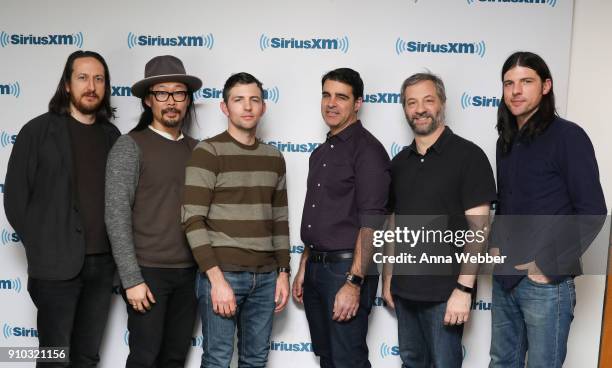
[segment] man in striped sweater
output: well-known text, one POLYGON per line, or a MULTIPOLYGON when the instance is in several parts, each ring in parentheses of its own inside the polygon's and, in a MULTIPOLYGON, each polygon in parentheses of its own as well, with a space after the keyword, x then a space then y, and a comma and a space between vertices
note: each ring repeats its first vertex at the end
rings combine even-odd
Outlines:
POLYGON ((287 303, 289 291, 289 251, 288 214, 284 159, 278 150, 255 139, 257 125, 266 108, 261 82, 248 73, 239 73, 231 76, 225 83, 221 109, 228 118, 228 130, 197 145, 187 166, 182 216, 183 226, 194 257, 199 267, 196 291, 202 321, 203 343, 202 367, 228 367, 232 358, 236 325, 238 330, 239 367, 264 367, 267 361, 273 314, 282 311, 287 303))

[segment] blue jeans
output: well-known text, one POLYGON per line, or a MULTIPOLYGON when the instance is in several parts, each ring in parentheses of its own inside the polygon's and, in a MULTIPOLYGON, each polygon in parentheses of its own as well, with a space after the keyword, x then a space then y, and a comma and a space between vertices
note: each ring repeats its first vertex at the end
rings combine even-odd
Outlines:
POLYGON ((559 284, 539 284, 524 276, 519 284, 510 290, 504 290, 497 280, 493 280, 492 315, 492 336, 490 353, 491 357, 489 368, 524 367, 526 353, 528 352, 527 368, 561 368, 566 356, 568 337, 576 300, 574 280, 570 277, 564 278, 559 284))
POLYGON ((198 273, 196 292, 202 323, 203 345, 201 368, 229 368, 233 353, 235 332, 238 327, 238 335, 239 367, 266 367, 269 350, 269 341, 272 329, 273 316, 276 305, 274 300, 277 276, 276 272, 261 273, 243 272, 223 272, 225 279, 232 288, 235 295, 237 306, 236 314, 231 318, 222 317, 214 312, 211 297, 211 284, 205 274, 198 273))
POLYGON ((407 368, 460 368, 462 364, 462 343, 463 325, 451 326, 444 326, 444 319, 447 302, 421 302, 407 300, 394 295, 395 310, 398 320, 398 335, 400 356, 403 362, 402 367, 407 368))
POLYGON ((320 357, 320 367, 325 368, 367 368, 371 367, 368 357, 368 347, 366 341, 368 326, 368 319, 376 294, 378 283, 378 276, 367 276, 361 288, 359 306, 356 316, 345 322, 337 322, 332 320, 335 297, 337 292, 346 282, 346 275, 352 264, 352 260, 347 260, 330 263, 316 263, 309 260, 306 264, 303 297, 305 311, 308 322, 314 353, 320 357))

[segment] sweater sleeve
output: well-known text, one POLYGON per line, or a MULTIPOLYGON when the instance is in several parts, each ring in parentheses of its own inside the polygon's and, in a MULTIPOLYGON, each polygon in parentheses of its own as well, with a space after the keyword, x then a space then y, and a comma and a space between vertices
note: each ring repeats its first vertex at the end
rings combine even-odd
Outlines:
POLYGON ((127 135, 123 135, 117 141, 109 153, 107 161, 105 188, 105 222, 111 245, 112 251, 123 287, 127 289, 144 282, 135 252, 132 222, 132 210, 135 198, 135 193, 139 178, 140 162, 140 151, 135 141, 127 135))
POLYGON ((196 146, 186 167, 184 198, 181 210, 181 219, 183 228, 194 257, 201 271, 205 272, 209 269, 219 265, 210 241, 208 230, 205 222, 208 216, 218 173, 218 163, 215 149, 210 143, 203 141, 196 146))
POLYGON ((280 166, 278 183, 273 195, 272 204, 272 212, 274 224, 272 241, 275 252, 275 256, 278 266, 288 268, 290 263, 289 246, 288 206, 286 183, 286 165, 283 157, 280 153, 280 166))

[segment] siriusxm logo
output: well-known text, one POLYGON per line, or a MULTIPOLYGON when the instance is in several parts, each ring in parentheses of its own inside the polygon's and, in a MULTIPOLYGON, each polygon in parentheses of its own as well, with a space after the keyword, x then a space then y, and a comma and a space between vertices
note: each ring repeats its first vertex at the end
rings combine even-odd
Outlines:
MULTIPOLYGON (((21 240, 18 234, 14 232, 7 231, 6 229, 2 229, 1 233, 0 234, 0 240, 3 245, 10 245, 14 243, 18 243, 22 241, 21 240)), ((4 189, 4 185, 2 183, 2 194, 4 189)))
MULTIPOLYGON (((194 100, 207 99, 223 99, 223 89, 216 88, 204 87, 194 92, 194 100)), ((264 88, 263 94, 264 100, 272 101, 277 104, 280 98, 280 92, 277 86, 270 88, 264 88)))
POLYGON ((13 327, 4 322, 2 332, 5 339, 8 339, 12 337, 33 337, 38 338, 38 332, 35 328, 19 327, 13 327))
POLYGON ((290 253, 295 254, 302 254, 304 251, 304 245, 291 245, 290 248, 290 253))
POLYGON ((464 92, 461 97, 461 106, 464 110, 470 107, 481 107, 485 108, 490 107, 498 107, 502 100, 496 97, 478 96, 472 96, 468 93, 464 92))
POLYGON ((16 293, 20 293, 22 289, 22 283, 20 278, 15 278, 17 279, 8 279, 0 280, 0 291, 3 290, 8 290, 12 291, 16 293))
POLYGON ((278 342, 271 340, 269 346, 270 351, 294 352, 313 352, 312 343, 310 342, 286 343, 284 341, 278 342))
POLYGON ((482 300, 474 301, 472 302, 471 309, 473 310, 486 311, 490 311, 492 306, 492 303, 490 302, 485 302, 485 301, 481 299, 482 300))
POLYGON ((269 37, 265 34, 261 34, 259 40, 259 47, 262 52, 268 48, 279 49, 298 49, 321 50, 337 50, 347 54, 349 47, 349 38, 346 36, 335 38, 316 38, 302 39, 278 37, 269 37))
POLYGON ((131 86, 111 86, 111 96, 116 97, 123 97, 132 96, 131 90, 131 86))
POLYGON ((84 37, 82 32, 79 32, 71 34, 57 34, 39 35, 27 34, 29 35, 21 34, 9 34, 1 30, 0 35, 0 46, 4 48, 10 45, 48 45, 52 46, 57 45, 73 45, 79 48, 83 46, 84 37))
POLYGON ((400 93, 386 93, 382 92, 384 93, 365 94, 363 102, 368 103, 389 103, 387 104, 396 103, 400 102, 400 93))
POLYGON ((540 4, 542 5, 547 4, 551 7, 555 7, 557 2, 557 0, 466 0, 469 5, 471 5, 475 3, 508 3, 535 4, 540 4))
POLYGON ((17 98, 20 96, 20 90, 21 90, 20 86, 18 82, 15 82, 11 84, 0 84, 0 95, 11 95, 17 98))
POLYGON ((399 347, 398 345, 390 346, 383 342, 380 346, 379 351, 380 357, 384 359, 385 358, 392 356, 399 356, 399 347))
POLYGON ((269 141, 267 142, 263 142, 275 147, 281 152, 312 153, 321 143, 298 143, 275 141, 269 141))
POLYGON ((129 32, 127 36, 127 44, 129 49, 139 46, 150 46, 154 47, 158 46, 175 47, 202 47, 211 50, 214 45, 214 37, 212 33, 205 35, 180 35, 169 37, 164 37, 160 35, 155 36, 149 35, 139 35, 129 32))
POLYGON ((409 146, 403 146, 393 142, 390 148, 390 153, 392 158, 394 157, 400 152, 404 149, 408 147, 409 146))
POLYGON ((434 43, 427 41, 406 41, 398 37, 395 44, 395 51, 398 56, 405 52, 412 53, 438 53, 461 54, 474 54, 484 58, 486 51, 486 44, 484 41, 474 42, 458 42, 434 43))
POLYGON ((0 144, 2 147, 3 148, 9 145, 14 144, 17 138, 17 135, 13 135, 9 134, 4 131, 3 130, 0 134, 0 144))

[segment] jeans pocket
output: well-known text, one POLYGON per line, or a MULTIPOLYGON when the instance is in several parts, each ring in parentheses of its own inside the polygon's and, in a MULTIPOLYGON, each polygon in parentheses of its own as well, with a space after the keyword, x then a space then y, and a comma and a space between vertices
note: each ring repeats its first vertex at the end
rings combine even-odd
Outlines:
POLYGON ((342 279, 346 278, 346 274, 350 271, 350 268, 352 264, 352 260, 345 260, 347 261, 342 261, 330 263, 325 264, 325 268, 329 271, 330 274, 337 278, 342 278, 342 279))
POLYGON ((557 285, 553 283, 543 283, 537 282, 533 280, 528 276, 525 276, 526 279, 529 283, 538 287, 548 288, 552 288, 557 287, 557 285))

